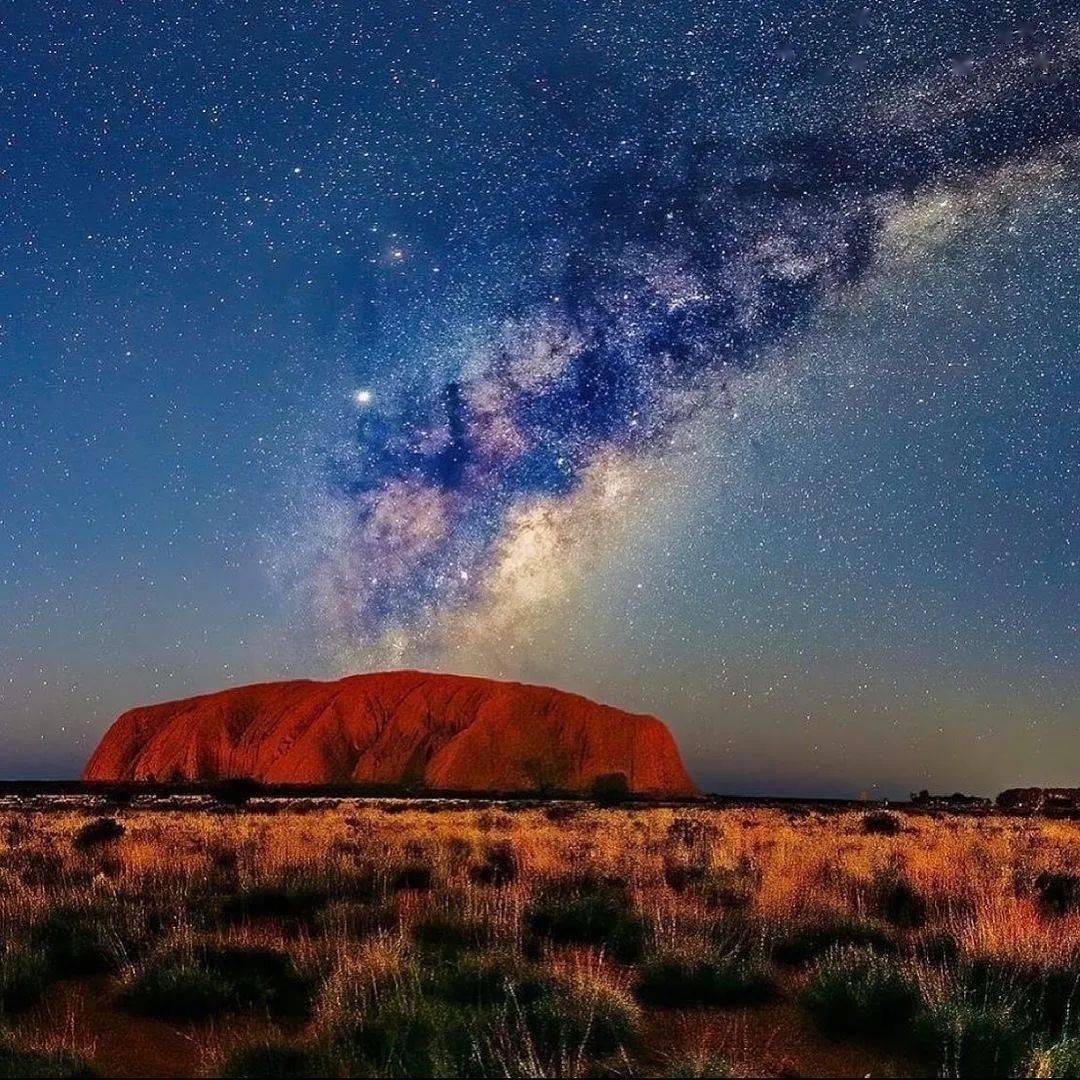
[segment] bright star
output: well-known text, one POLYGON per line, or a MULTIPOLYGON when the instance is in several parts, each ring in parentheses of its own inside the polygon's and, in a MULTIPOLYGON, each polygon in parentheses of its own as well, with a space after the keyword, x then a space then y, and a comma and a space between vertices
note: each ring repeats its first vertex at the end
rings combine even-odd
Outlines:
POLYGON ((359 406, 366 406, 370 404, 373 398, 372 390, 367 389, 356 389, 352 395, 354 403, 359 406))

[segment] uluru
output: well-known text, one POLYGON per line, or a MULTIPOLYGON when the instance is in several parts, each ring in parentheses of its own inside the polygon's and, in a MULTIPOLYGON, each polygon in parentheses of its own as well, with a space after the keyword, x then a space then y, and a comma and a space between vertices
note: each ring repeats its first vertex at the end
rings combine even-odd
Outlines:
POLYGON ((271 784, 367 784, 462 792, 586 791, 600 778, 622 774, 631 794, 656 797, 686 796, 696 793, 671 733, 657 717, 631 713, 558 689, 476 677, 411 671, 395 671, 353 675, 334 681, 301 680, 256 684, 128 710, 113 723, 87 764, 82 778, 89 781, 196 782, 240 778, 271 784))

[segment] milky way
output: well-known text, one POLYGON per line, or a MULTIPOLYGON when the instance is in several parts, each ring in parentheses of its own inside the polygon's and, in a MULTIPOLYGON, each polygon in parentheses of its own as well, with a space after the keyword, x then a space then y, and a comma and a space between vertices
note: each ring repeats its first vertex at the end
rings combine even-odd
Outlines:
POLYGON ((446 381, 416 379, 363 392, 353 434, 328 464, 315 544, 318 605, 337 641, 364 644, 427 632, 451 615, 479 607, 495 633, 504 629, 494 610, 540 599, 552 576, 566 572, 600 519, 610 518, 640 463, 653 460, 706 404, 724 416, 733 387, 824 302, 875 273, 883 245, 944 201, 973 210, 1017 181, 1017 171, 1069 167, 1080 122, 1080 73, 1070 57, 1071 29, 1060 29, 1052 40, 963 60, 950 74, 880 93, 838 121, 807 115, 801 128, 747 142, 713 131, 664 154, 579 183, 576 215, 561 223, 571 239, 542 277, 542 292, 500 318, 497 328, 469 344, 459 369, 446 381))
POLYGON ((614 0, 279 2, 7 0, 0 26, 0 98, 6 118, 0 218, 0 773, 72 777, 113 718, 127 707, 244 683, 408 665, 548 683, 666 720, 703 788, 795 794, 1073 783, 1078 769, 1080 466, 1080 194, 1076 0, 905 0, 877 5, 834 0, 614 0))

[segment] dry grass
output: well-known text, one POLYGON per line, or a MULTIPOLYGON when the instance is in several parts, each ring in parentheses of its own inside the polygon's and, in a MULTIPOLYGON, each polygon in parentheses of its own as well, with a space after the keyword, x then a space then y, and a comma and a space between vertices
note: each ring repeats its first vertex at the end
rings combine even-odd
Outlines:
MULTIPOLYGON (((689 964, 702 987, 696 997, 718 1008, 777 1008, 730 989, 732 955, 756 974, 764 971, 792 1010, 834 949, 863 950, 916 984, 936 1027, 963 1041, 963 1019, 1000 986, 1049 1002, 1036 1018, 1025 1015, 1018 1071, 1047 1076, 1073 1034, 1070 979, 1080 970, 1080 910, 1052 910, 1040 901, 1040 882, 1080 865, 1080 828, 1071 823, 1018 818, 902 815, 898 833, 865 830, 861 814, 701 808, 428 808, 344 802, 265 812, 256 805, 240 810, 119 809, 109 814, 123 829, 85 830, 95 815, 77 807, 43 812, 0 810, 0 1034, 25 1046, 45 1040, 33 1001, 72 973, 106 978, 118 1004, 168 957, 196 957, 223 946, 286 953, 313 995, 306 1018, 259 1016, 257 1047, 301 1047, 296 1067, 341 1074, 584 1075, 600 1066, 619 1075, 653 1075, 690 1054, 718 1075, 717 1046, 678 1046, 677 1024, 649 1025, 664 983, 689 964), (497 1004, 461 1006, 446 1003, 438 973, 463 969, 462 956, 497 958, 470 978, 498 980, 497 1004), (2 1000, 6 957, 14 979, 34 967, 17 959, 28 951, 44 961, 45 975, 2 1000), (624 903, 635 947, 604 933, 611 905, 624 903), (962 998, 968 1012, 947 1011, 962 998)), ((244 1068, 235 1056, 246 1029, 210 1024, 194 1031, 191 1068, 209 1076, 244 1068)), ((961 1052, 926 1050, 927 1073, 963 1072, 961 1052)), ((97 1051, 76 1018, 49 1045, 97 1051)), ((740 1047, 738 1068, 767 1073, 771 1065, 750 1046, 740 1047)), ((244 1013, 218 985, 215 1009, 244 1013)), ((813 1045, 800 1067, 814 1072, 813 1045)))

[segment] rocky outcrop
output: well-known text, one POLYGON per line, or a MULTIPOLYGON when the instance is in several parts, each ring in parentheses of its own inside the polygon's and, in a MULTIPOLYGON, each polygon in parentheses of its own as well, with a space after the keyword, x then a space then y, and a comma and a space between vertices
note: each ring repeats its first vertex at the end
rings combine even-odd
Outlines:
POLYGON ((117 718, 86 765, 84 780, 170 782, 245 778, 268 783, 344 783, 390 784, 450 791, 587 791, 597 778, 623 773, 631 793, 655 796, 680 796, 695 793, 670 732, 656 717, 633 714, 555 689, 465 676, 402 671, 356 675, 333 682, 297 681, 258 684, 131 710, 117 718))

